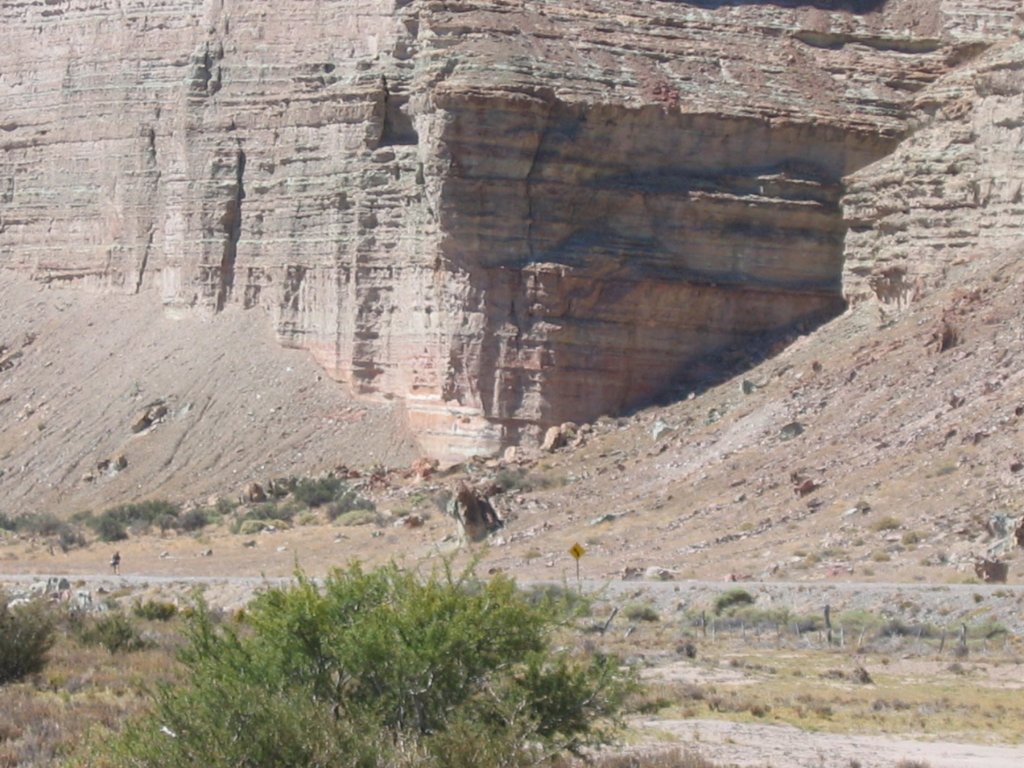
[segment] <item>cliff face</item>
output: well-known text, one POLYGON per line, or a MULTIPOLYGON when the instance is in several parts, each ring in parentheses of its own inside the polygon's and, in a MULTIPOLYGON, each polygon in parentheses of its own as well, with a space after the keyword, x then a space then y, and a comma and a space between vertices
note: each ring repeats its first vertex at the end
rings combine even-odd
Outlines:
MULTIPOLYGON (((329 373, 363 397, 401 398, 426 450, 446 457, 496 449, 554 423, 621 410, 685 380, 703 357, 774 330, 820 321, 843 310, 845 258, 849 296, 872 269, 879 238, 894 244, 912 223, 879 160, 893 152, 915 119, 945 137, 949 119, 967 136, 978 122, 1019 133, 1019 51, 1009 47, 971 75, 962 67, 993 41, 1012 37, 1017 0, 821 0, 805 3, 710 2, 386 2, 382 0, 318 0, 284 5, 233 0, 28 0, 0 7, 7 43, 1 52, 0 265, 46 281, 71 281, 96 290, 158 294, 170 312, 218 312, 231 305, 266 309, 283 344, 308 349, 329 373), (966 87, 978 96, 964 112, 952 95, 966 87), (866 166, 844 204, 844 177, 866 166)), ((1020 208, 1019 174, 1001 172, 1010 149, 992 132, 990 144, 964 141, 974 184, 922 161, 914 173, 922 186, 949 185, 941 199, 1008 201, 999 218, 1020 208)), ((898 150, 911 152, 918 132, 898 150)))
POLYGON ((1024 240, 1024 42, 1008 40, 919 93, 912 103, 919 127, 892 155, 852 176, 845 202, 850 231, 846 244, 849 296, 858 300, 874 290, 886 303, 903 305, 940 284, 950 268, 981 258, 994 251, 1007 252, 1024 240))

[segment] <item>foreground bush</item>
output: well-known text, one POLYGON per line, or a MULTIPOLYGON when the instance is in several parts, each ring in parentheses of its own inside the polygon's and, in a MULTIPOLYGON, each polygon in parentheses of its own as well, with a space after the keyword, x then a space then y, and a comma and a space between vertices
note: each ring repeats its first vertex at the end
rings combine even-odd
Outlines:
POLYGON ((627 678, 610 659, 553 649, 551 634, 566 615, 553 601, 531 603, 504 577, 480 584, 469 576, 435 575, 423 582, 393 566, 368 573, 356 567, 330 575, 322 590, 302 577, 295 587, 271 590, 255 600, 238 629, 216 625, 202 607, 194 613, 188 631, 189 643, 181 658, 189 671, 187 684, 158 690, 151 716, 128 727, 122 736, 90 758, 90 765, 186 768, 201 758, 203 766, 308 766, 480 768, 536 764, 553 755, 604 740, 599 718, 616 713, 629 686, 627 678))
POLYGON ((6 595, 0 594, 0 684, 18 680, 42 670, 45 663, 46 655, 53 645, 55 638, 55 622, 52 614, 46 605, 39 601, 13 608, 8 607, 6 595))

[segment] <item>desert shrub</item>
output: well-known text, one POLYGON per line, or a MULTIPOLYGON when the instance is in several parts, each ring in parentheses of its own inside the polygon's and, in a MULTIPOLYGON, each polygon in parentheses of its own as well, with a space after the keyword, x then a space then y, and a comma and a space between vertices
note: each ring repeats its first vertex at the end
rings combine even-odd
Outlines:
POLYGON ((176 529, 180 526, 180 508, 171 502, 163 500, 151 500, 143 502, 121 505, 106 510, 99 515, 88 517, 85 521, 103 541, 115 541, 127 538, 127 528, 133 527, 145 530, 156 524, 161 530, 176 529))
POLYGON ((741 588, 735 588, 726 591, 717 596, 714 602, 714 611, 716 615, 720 615, 728 609, 743 605, 753 604, 755 600, 754 596, 747 591, 741 588))
POLYGON ((342 526, 355 526, 372 524, 376 524, 380 522, 379 516, 374 510, 359 509, 355 509, 346 512, 338 516, 334 519, 335 523, 342 526))
POLYGON ((655 622, 659 621, 659 615, 657 611, 652 605, 645 603, 632 603, 627 605, 623 611, 623 615, 629 620, 634 621, 640 621, 655 622))
POLYGON ((128 616, 117 610, 96 617, 83 622, 78 629, 78 639, 82 644, 92 646, 102 646, 111 653, 136 651, 145 648, 147 644, 141 635, 138 629, 128 616))
POLYGON ((793 617, 792 624, 798 634, 818 631, 824 628, 824 621, 822 616, 818 614, 806 614, 793 617))
POLYGON ((174 530, 177 526, 177 517, 169 514, 164 514, 158 518, 155 522, 161 533, 163 533, 169 530, 174 530))
POLYGON ((740 604, 728 611, 729 617, 732 622, 754 627, 775 627, 788 625, 794 620, 790 609, 779 606, 764 608, 749 604, 744 605, 740 604))
POLYGON ((40 536, 56 536, 63 524, 53 513, 40 513, 38 514, 24 515, 17 519, 17 530, 23 531, 40 536))
POLYGON ((46 655, 53 645, 55 638, 55 619, 48 606, 40 601, 14 607, 9 607, 7 597, 0 592, 0 685, 17 680, 41 671, 45 664, 46 655))
POLYGON ((245 535, 251 535, 259 533, 266 530, 286 530, 291 528, 291 524, 288 520, 274 519, 245 520, 243 521, 236 532, 245 535))
POLYGON ((232 533, 241 533, 247 535, 257 532, 271 525, 277 528, 288 528, 290 522, 301 509, 298 505, 291 503, 279 503, 275 501, 269 501, 252 506, 236 517, 231 526, 232 533))
POLYGON ((987 617, 980 622, 969 629, 969 634, 974 637, 980 637, 986 639, 992 639, 1010 634, 1008 628, 993 617, 987 617))
POLYGON ((855 610, 844 611, 840 613, 834 618, 833 623, 844 628, 845 631, 856 633, 872 630, 877 630, 884 622, 883 618, 866 610, 860 609, 853 609, 855 610))
POLYGON ((346 488, 346 484, 340 479, 332 476, 327 476, 320 479, 304 478, 297 481, 292 491, 293 497, 303 505, 313 508, 321 506, 335 499, 346 488))
POLYGON ((908 546, 919 544, 922 539, 922 535, 916 531, 907 531, 902 534, 901 539, 901 544, 908 546))
POLYGON ((878 637, 912 637, 935 638, 941 636, 941 631, 932 624, 917 624, 909 623, 897 618, 893 618, 884 622, 878 630, 878 637))
POLYGON ((90 521, 90 525, 94 530, 97 536, 104 542, 114 542, 126 539, 128 538, 127 528, 124 523, 112 517, 102 516, 90 521))
POLYGON ((901 523, 898 519, 892 516, 885 516, 874 522, 871 529, 877 532, 883 532, 895 530, 900 527, 901 523))
POLYGON ((109 766, 147 765, 153 768, 194 767, 197 754, 209 768, 245 765, 325 765, 405 768, 514 766, 607 738, 598 718, 616 713, 631 683, 612 659, 555 648, 552 633, 563 617, 550 603, 532 604, 504 577, 480 583, 470 574, 436 573, 423 580, 392 565, 369 573, 356 566, 330 574, 320 589, 301 574, 296 585, 272 589, 256 598, 244 615, 245 628, 216 624, 200 604, 187 626, 188 644, 180 656, 187 671, 184 683, 155 690, 152 713, 126 727, 122 735, 95 748, 103 754, 93 762, 109 766))
POLYGON ((576 588, 571 587, 566 584, 534 584, 522 590, 523 595, 532 605, 555 605, 561 613, 567 616, 587 617, 592 615, 592 608, 591 599, 576 588))
POLYGON ((200 530, 209 524, 210 520, 206 511, 202 509, 193 509, 179 515, 177 528, 182 531, 189 532, 200 530))
POLYGON ((76 527, 66 523, 61 525, 56 534, 58 545, 64 553, 74 549, 86 546, 87 542, 82 532, 76 527))
POLYGON ((499 470, 496 474, 494 479, 496 484, 500 486, 504 492, 524 491, 528 491, 532 490, 532 486, 528 478, 526 469, 521 468, 507 468, 499 470))
POLYGON ((325 507, 328 520, 341 522, 340 518, 350 513, 359 512, 372 512, 376 511, 376 505, 370 500, 362 496, 354 489, 346 487, 325 507))
POLYGON ((13 532, 18 530, 18 523, 16 518, 12 517, 5 513, 0 512, 0 530, 5 530, 13 532))
POLYGON ((148 620, 168 621, 177 614, 177 606, 172 603, 164 601, 150 600, 144 602, 137 600, 133 603, 132 610, 134 615, 140 618, 148 620))

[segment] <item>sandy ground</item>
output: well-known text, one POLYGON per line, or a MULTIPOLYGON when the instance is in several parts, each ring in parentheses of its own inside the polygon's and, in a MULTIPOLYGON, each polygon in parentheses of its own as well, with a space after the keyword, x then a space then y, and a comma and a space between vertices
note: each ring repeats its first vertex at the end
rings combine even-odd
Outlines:
POLYGON ((704 720, 658 720, 641 723, 639 727, 658 732, 657 745, 674 742, 698 752, 719 764, 758 768, 892 768, 902 761, 919 761, 931 768, 1018 768, 1024 764, 1024 744, 1012 746, 997 746, 875 736, 865 736, 812 733, 785 725, 763 725, 704 720))

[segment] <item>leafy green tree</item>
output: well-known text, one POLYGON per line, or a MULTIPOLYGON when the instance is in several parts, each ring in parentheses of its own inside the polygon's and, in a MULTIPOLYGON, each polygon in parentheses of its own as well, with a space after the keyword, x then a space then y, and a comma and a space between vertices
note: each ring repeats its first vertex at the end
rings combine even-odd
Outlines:
POLYGON ((269 590, 255 600, 239 626, 218 625, 201 605, 192 618, 182 659, 188 671, 186 684, 158 689, 151 715, 129 727, 92 765, 180 768, 187 766, 285 766, 473 768, 535 764, 561 752, 604 740, 608 733, 598 725, 616 713, 633 679, 611 659, 553 646, 555 636, 568 617, 564 605, 553 600, 531 601, 503 576, 481 583, 469 571, 458 576, 447 570, 422 580, 392 565, 368 573, 354 566, 332 573, 321 588, 302 575, 293 587, 269 590))

